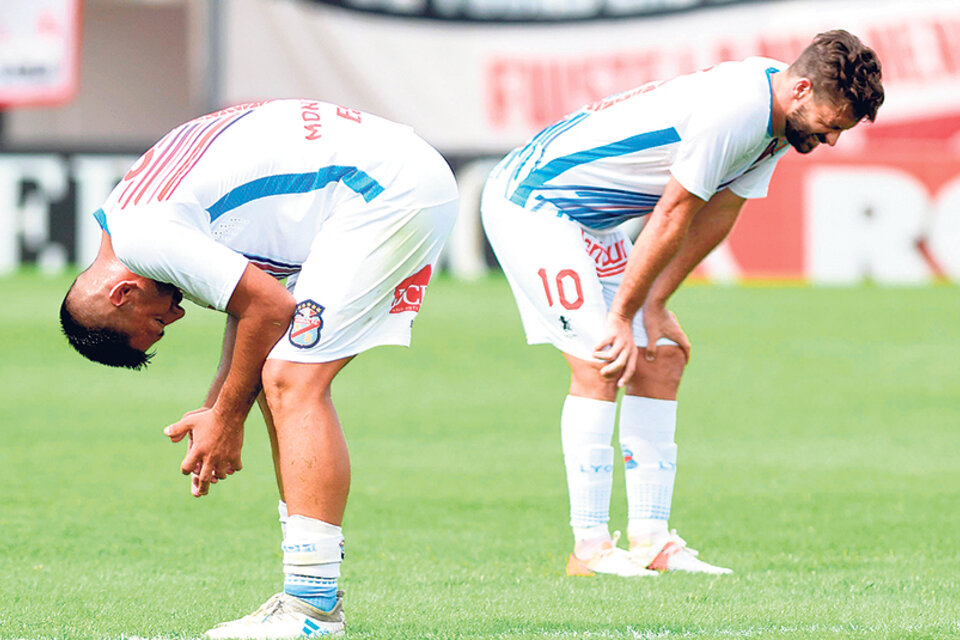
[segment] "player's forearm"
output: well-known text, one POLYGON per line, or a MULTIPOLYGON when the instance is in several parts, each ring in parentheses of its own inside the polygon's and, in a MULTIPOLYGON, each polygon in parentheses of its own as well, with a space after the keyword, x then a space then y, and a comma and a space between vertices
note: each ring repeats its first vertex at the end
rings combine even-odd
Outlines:
POLYGON ((671 178, 661 198, 643 229, 630 255, 624 275, 611 307, 611 312, 631 321, 644 302, 653 284, 683 246, 691 222, 704 205, 704 201, 684 189, 675 179, 671 178))
POLYGON ((681 247, 686 230, 684 225, 672 221, 660 222, 652 219, 644 228, 630 255, 624 275, 611 306, 611 312, 631 321, 642 306, 653 284, 681 247))
POLYGON ((731 230, 741 210, 744 200, 728 191, 723 191, 712 198, 696 215, 691 222, 682 246, 652 285, 646 299, 645 304, 650 305, 665 306, 667 300, 680 286, 697 265, 724 240, 731 230))
POLYGON ((228 314, 225 327, 221 357, 215 376, 212 382, 203 406, 206 408, 212 408, 216 402, 230 369, 236 337, 237 319, 228 314))
POLYGON ((284 334, 288 326, 290 315, 282 311, 255 314, 235 320, 235 338, 228 370, 217 395, 213 408, 225 421, 231 423, 242 423, 253 404, 260 390, 262 367, 271 349, 284 334))
POLYGON ((268 354, 287 329, 296 306, 292 295, 274 279, 252 265, 248 264, 227 305, 227 312, 232 316, 235 329, 229 369, 221 387, 213 409, 221 418, 221 423, 237 424, 241 425, 259 392, 261 371, 268 354))

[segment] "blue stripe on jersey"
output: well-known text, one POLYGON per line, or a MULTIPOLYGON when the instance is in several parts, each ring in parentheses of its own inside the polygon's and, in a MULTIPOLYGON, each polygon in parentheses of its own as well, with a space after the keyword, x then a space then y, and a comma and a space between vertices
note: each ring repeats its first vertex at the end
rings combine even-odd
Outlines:
POLYGON ((767 135, 773 138, 772 120, 773 100, 772 77, 771 79, 772 74, 778 73, 780 70, 774 67, 768 67, 765 71, 769 89, 770 91, 770 111, 767 128, 767 135))
POLYGON ((601 159, 628 154, 680 141, 680 136, 674 127, 640 134, 606 145, 555 158, 542 167, 533 171, 519 184, 509 199, 519 206, 524 206, 534 190, 538 190, 547 182, 576 166, 601 159))
POLYGON ((603 187, 570 185, 572 186, 545 187, 536 197, 536 201, 549 203, 564 215, 590 228, 599 229, 612 228, 628 219, 648 215, 660 199, 659 195, 603 187))
POLYGON ((301 268, 301 264, 297 263, 287 263, 274 259, 265 257, 250 253, 242 253, 249 260, 253 260, 271 265, 283 269, 294 269, 298 270, 301 268))
POLYGON ((102 208, 94 212, 93 216, 101 228, 102 228, 109 236, 110 232, 108 228, 107 221, 105 213, 102 208))
POLYGON ((519 160, 511 178, 516 179, 524 164, 531 161, 532 156, 539 150, 539 157, 532 161, 534 166, 538 165, 548 145, 561 134, 573 127, 588 116, 588 112, 578 112, 549 126, 534 136, 517 154, 519 160))
POLYGON ((356 167, 334 165, 324 167, 313 173, 289 174, 281 174, 263 177, 238 186, 227 193, 207 209, 211 217, 211 222, 231 210, 257 199, 270 196, 303 193, 321 189, 332 183, 341 182, 369 202, 383 192, 383 187, 367 174, 356 167))

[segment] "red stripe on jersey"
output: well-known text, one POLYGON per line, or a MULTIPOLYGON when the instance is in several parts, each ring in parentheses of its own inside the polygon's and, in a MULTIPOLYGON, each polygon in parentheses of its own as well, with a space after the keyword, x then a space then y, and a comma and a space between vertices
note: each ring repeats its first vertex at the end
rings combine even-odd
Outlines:
POLYGON ((163 137, 150 151, 154 151, 158 149, 163 149, 151 163, 148 171, 132 184, 133 191, 128 186, 120 197, 123 202, 120 206, 121 210, 132 202, 137 205, 151 183, 176 154, 177 150, 182 146, 184 132, 188 132, 194 128, 185 124, 177 130, 175 134, 171 133, 163 137), (131 193, 124 201, 123 199, 127 192, 131 193))
MULTIPOLYGON (((164 151, 162 159, 151 171, 149 176, 145 177, 142 187, 134 200, 135 204, 139 203, 141 199, 147 192, 150 186, 164 171, 169 164, 174 163, 170 166, 176 166, 176 162, 188 149, 192 141, 191 139, 197 126, 195 124, 188 127, 183 128, 171 142, 164 151)), ((147 198, 147 201, 152 200, 153 194, 147 198)))
POLYGON ((187 158, 157 195, 157 200, 166 200, 170 197, 182 181, 197 163, 218 135, 220 133, 236 121, 250 112, 245 112, 238 115, 227 118, 215 124, 194 147, 187 158))

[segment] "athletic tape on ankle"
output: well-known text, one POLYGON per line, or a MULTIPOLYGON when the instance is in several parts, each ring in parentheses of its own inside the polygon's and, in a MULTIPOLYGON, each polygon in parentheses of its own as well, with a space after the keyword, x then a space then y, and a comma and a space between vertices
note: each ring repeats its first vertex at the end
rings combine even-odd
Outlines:
POLYGON ((340 563, 343 558, 343 536, 328 536, 309 541, 285 540, 282 545, 284 567, 287 573, 296 573, 302 575, 314 575, 301 569, 314 565, 340 563))

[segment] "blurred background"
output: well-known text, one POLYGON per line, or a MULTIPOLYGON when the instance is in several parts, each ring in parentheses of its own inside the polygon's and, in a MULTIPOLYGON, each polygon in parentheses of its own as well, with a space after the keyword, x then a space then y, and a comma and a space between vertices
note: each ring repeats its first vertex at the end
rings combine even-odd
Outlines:
POLYGON ((781 161, 768 199, 749 203, 732 236, 700 267, 697 276, 717 282, 769 279, 838 284, 860 283, 921 284, 960 279, 960 89, 960 3, 955 1, 821 0, 785 1, 689 0, 4 0, 0 5, 0 273, 34 263, 44 272, 57 273, 92 260, 100 237, 91 216, 133 160, 169 129, 198 115, 240 102, 283 97, 310 97, 368 111, 409 124, 444 153, 454 167, 462 193, 462 213, 444 262, 456 277, 476 278, 495 268, 477 221, 479 190, 493 161, 540 129, 587 102, 646 82, 700 69, 720 61, 762 55, 790 62, 818 31, 844 27, 864 39, 882 58, 887 99, 875 124, 864 124, 843 136, 837 149, 819 149, 807 159, 792 153, 781 161))

